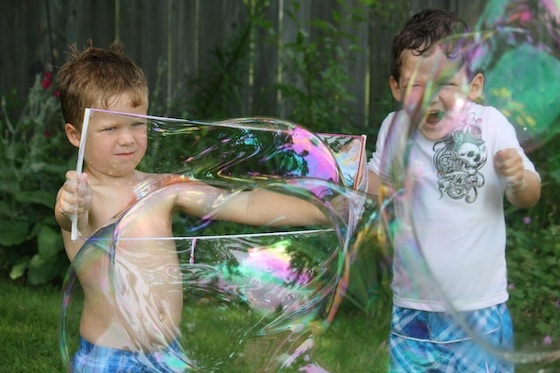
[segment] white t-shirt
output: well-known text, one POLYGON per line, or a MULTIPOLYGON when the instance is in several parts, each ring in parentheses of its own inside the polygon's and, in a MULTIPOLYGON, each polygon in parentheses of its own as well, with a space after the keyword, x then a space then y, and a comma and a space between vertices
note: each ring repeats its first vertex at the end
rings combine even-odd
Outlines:
POLYGON ((427 140, 418 130, 407 139, 406 133, 408 124, 404 111, 389 114, 381 126, 375 151, 367 167, 387 182, 395 175, 395 168, 389 170, 391 157, 386 157, 388 150, 402 158, 406 156, 407 162, 404 192, 395 201, 395 214, 400 217, 398 225, 393 226, 395 251, 393 266, 393 301, 396 306, 429 311, 443 311, 451 309, 463 311, 485 308, 508 300, 505 251, 506 231, 503 206, 504 184, 494 169, 493 160, 495 152, 507 148, 517 148, 523 156, 524 167, 535 172, 534 166, 524 153, 516 136, 515 129, 496 108, 471 103, 467 105, 465 113, 452 133, 437 141, 427 140))

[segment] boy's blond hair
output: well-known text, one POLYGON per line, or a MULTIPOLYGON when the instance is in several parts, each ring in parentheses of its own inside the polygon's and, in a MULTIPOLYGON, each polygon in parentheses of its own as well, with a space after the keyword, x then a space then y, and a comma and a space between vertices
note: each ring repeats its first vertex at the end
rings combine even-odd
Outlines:
POLYGON ((57 75, 57 89, 60 95, 61 110, 66 123, 70 123, 80 130, 83 120, 84 109, 98 104, 103 108, 108 108, 112 100, 125 93, 130 95, 134 107, 148 104, 148 84, 143 70, 124 53, 124 47, 121 42, 115 41, 106 49, 94 48, 90 39, 82 51, 78 50, 75 44, 71 45, 68 53, 70 57, 68 61, 62 65, 57 75))

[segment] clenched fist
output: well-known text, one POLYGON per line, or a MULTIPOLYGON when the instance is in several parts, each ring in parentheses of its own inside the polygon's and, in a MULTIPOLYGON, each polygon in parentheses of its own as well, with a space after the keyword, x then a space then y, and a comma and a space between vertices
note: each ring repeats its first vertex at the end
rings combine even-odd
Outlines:
POLYGON ((505 181, 506 189, 515 190, 523 189, 525 184, 524 175, 525 175, 523 161, 521 156, 516 149, 509 148, 498 151, 495 155, 494 160, 494 166, 497 172, 505 181))
POLYGON ((59 212, 67 218, 70 219, 71 216, 80 216, 86 213, 90 209, 93 198, 93 192, 87 181, 87 174, 83 173, 79 175, 74 171, 67 171, 66 176, 66 180, 59 192, 58 207, 59 212))

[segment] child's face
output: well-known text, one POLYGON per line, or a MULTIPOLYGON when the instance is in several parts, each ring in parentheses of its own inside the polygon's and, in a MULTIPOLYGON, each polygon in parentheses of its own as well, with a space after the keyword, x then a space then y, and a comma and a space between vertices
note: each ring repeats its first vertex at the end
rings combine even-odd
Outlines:
POLYGON ((449 59, 441 49, 436 47, 432 54, 420 56, 413 54, 411 50, 404 51, 402 57, 401 75, 398 82, 391 76, 390 83, 393 95, 396 100, 402 103, 404 110, 418 109, 418 105, 426 105, 422 107, 426 114, 418 127, 420 132, 427 138, 431 140, 439 140, 452 131, 457 122, 456 117, 453 116, 466 100, 474 100, 479 97, 482 91, 484 79, 482 75, 478 74, 469 83, 465 67, 458 68, 455 61, 449 59), (433 95, 430 102, 422 103, 425 93, 425 89, 433 83, 433 95))
MULTIPOLYGON (((115 177, 127 176, 135 170, 145 154, 147 146, 147 123, 145 118, 140 118, 121 116, 100 112, 93 112, 89 124, 84 157, 89 172, 96 172, 103 175, 115 177)), ((125 93, 112 101, 107 110, 143 115, 147 114, 147 106, 133 107, 130 97, 125 93)))

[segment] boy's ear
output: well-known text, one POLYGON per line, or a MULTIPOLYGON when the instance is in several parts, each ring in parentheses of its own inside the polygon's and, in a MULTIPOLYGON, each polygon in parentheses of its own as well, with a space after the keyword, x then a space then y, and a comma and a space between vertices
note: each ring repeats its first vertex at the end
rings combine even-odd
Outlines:
POLYGON ((468 96, 469 100, 474 101, 475 101, 482 96, 484 85, 484 75, 481 73, 477 73, 474 77, 469 84, 469 92, 468 96))
POLYGON ((80 144, 81 137, 81 133, 71 124, 66 122, 65 127, 65 132, 68 139, 70 143, 74 146, 78 148, 80 144))
POLYGON ((389 82, 392 94, 394 98, 397 102, 401 102, 402 97, 402 93, 400 87, 399 88, 399 83, 395 80, 393 76, 390 76, 390 78, 389 82))

